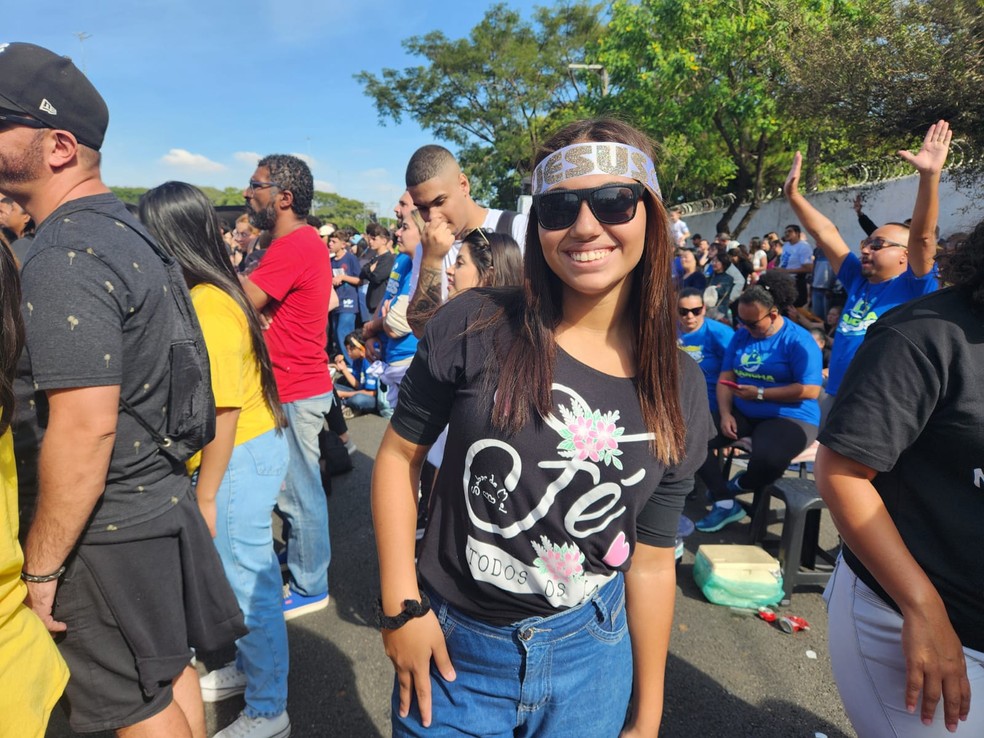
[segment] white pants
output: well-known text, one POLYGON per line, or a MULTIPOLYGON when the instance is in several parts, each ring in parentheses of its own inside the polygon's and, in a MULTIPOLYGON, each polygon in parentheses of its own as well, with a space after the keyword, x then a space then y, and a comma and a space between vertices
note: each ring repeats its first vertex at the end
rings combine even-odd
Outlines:
MULTIPOLYGON (((932 726, 922 725, 920 705, 910 715, 905 706, 906 667, 901 642, 903 618, 857 577, 846 563, 840 559, 823 595, 828 605, 829 645, 833 674, 847 714, 859 738, 933 738, 953 735, 945 729, 942 698, 937 707, 932 726)), ((956 735, 974 738, 984 735, 984 653, 964 648, 972 697, 968 721, 959 722, 956 735)))

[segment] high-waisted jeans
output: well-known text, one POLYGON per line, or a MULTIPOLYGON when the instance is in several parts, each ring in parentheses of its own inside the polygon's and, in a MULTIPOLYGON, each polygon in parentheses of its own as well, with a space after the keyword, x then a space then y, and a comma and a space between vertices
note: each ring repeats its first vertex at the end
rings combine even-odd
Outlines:
POLYGON ((583 604, 549 617, 532 617, 504 627, 495 626, 470 618, 430 592, 431 602, 443 630, 456 678, 452 683, 444 680, 432 665, 432 725, 423 729, 415 695, 407 718, 400 718, 398 682, 394 687, 392 702, 393 737, 415 736, 437 738, 455 736, 565 738, 572 736, 616 738, 624 724, 632 686, 632 657, 625 605, 624 579, 620 573, 583 604))

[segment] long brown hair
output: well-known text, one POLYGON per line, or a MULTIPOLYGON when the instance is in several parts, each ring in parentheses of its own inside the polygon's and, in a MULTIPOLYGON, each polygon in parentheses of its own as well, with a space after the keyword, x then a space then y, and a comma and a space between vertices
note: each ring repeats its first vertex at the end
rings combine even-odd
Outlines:
POLYGON ((21 291, 18 271, 14 256, 5 244, 0 246, 0 435, 9 428, 14 410, 14 400, 13 381, 17 364, 24 344, 24 329, 21 311, 21 291))
MULTIPOLYGON (((631 275, 629 318, 635 323, 637 370, 635 382, 644 424, 654 437, 651 446, 656 457, 665 464, 676 463, 684 454, 686 432, 680 404, 678 352, 674 321, 675 299, 670 267, 674 246, 669 235, 667 211, 647 189, 643 199, 647 217, 643 256, 631 275)), ((556 350, 554 334, 562 316, 562 282, 550 269, 542 253, 535 210, 530 215, 527 231, 521 304, 511 316, 515 331, 513 341, 504 349, 497 382, 492 424, 502 430, 515 433, 530 422, 535 422, 551 413, 551 396, 556 350)), ((572 123, 545 142, 535 156, 534 165, 556 150, 578 142, 619 142, 638 148, 653 158, 653 144, 644 134, 624 122, 606 117, 572 123)))

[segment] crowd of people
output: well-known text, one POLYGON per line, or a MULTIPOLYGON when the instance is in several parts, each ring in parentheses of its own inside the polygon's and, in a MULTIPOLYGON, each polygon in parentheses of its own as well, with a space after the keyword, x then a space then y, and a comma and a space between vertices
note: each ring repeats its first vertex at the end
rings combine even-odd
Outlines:
POLYGON ((816 478, 846 544, 827 592, 835 680, 859 736, 939 736, 966 721, 969 734, 984 734, 984 712, 970 694, 984 683, 984 565, 971 539, 984 519, 982 480, 984 222, 937 266, 938 189, 952 134, 944 120, 931 126, 918 153, 900 152, 919 175, 911 220, 874 226, 856 253, 799 191, 800 155, 794 156, 784 192, 798 223, 743 244, 721 232, 709 243, 663 203, 650 139, 629 124, 607 118, 571 122, 542 144, 534 155, 530 213, 486 209, 472 197, 468 178, 447 148, 428 144, 410 156, 393 232, 375 221, 358 234, 312 216, 313 177, 299 157, 275 154, 261 158, 243 193, 246 213, 225 225, 201 190, 181 182, 164 182, 128 210, 101 181, 99 158, 109 114, 102 97, 71 61, 28 43, 0 45, 0 481, 0 714, 18 736, 41 736, 61 692, 74 731, 204 738, 204 704, 243 694, 245 709, 218 737, 287 738, 288 621, 328 607, 331 552, 320 440, 330 430, 352 451, 346 420, 367 412, 391 418, 374 465, 371 494, 380 572, 378 623, 394 672, 392 735, 657 736, 676 586, 675 551, 684 503, 699 477, 714 504, 696 529, 713 533, 746 517, 736 495, 771 484, 819 437, 816 478), (717 456, 741 438, 748 452, 747 468, 729 480, 717 456), (235 661, 202 675, 194 657, 235 643, 235 661), (274 540, 273 516, 283 520, 283 547, 274 540))

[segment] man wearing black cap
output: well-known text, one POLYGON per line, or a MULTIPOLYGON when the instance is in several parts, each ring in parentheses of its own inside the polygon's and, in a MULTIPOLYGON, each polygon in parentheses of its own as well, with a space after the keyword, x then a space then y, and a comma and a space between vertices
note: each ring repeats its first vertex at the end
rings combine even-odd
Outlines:
POLYGON ((117 731, 120 735, 204 737, 204 710, 189 647, 215 647, 243 634, 242 619, 194 500, 182 465, 164 453, 160 434, 173 399, 170 355, 160 348, 178 325, 171 299, 179 301, 185 286, 172 278, 145 231, 100 180, 100 153, 109 113, 101 96, 70 60, 28 43, 0 44, 0 189, 15 199, 38 223, 34 244, 22 268, 24 314, 39 422, 47 427, 39 454, 37 504, 26 542, 22 578, 28 585, 27 603, 52 633, 60 634, 59 647, 72 673, 66 692, 70 722, 77 732, 117 731))

